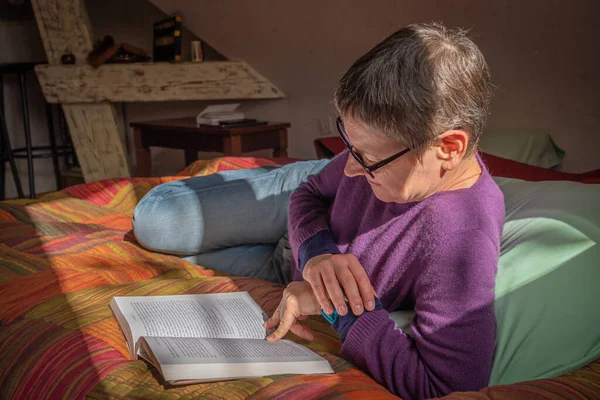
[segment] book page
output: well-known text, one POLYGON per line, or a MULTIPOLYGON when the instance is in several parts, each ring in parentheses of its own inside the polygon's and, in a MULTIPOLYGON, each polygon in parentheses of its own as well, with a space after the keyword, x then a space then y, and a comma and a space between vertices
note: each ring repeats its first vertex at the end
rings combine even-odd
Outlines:
POLYGON ((139 296, 115 297, 114 301, 131 328, 133 344, 142 336, 157 337, 190 337, 213 338, 246 338, 265 339, 266 331, 262 324, 267 320, 266 314, 254 301, 247 292, 189 295, 159 296, 139 296))
POLYGON ((141 351, 147 350, 145 354, 159 370, 164 379, 174 385, 273 375, 288 374, 301 374, 334 373, 328 361, 306 348, 288 340, 281 340, 275 343, 270 343, 263 339, 219 339, 142 337, 139 342, 141 351))
POLYGON ((170 364, 209 364, 226 363, 230 364, 239 363, 294 362, 323 360, 324 359, 309 349, 288 340, 282 340, 272 343, 262 339, 212 339, 173 337, 143 337, 159 363, 164 366, 170 364))

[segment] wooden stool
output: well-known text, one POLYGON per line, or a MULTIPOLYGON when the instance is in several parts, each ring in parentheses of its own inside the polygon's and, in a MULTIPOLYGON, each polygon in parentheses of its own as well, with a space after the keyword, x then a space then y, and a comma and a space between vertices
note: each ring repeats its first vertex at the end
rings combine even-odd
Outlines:
POLYGON ((151 176, 151 158, 150 147, 154 146, 178 149, 184 149, 186 166, 190 164, 196 160, 198 151, 209 151, 222 152, 227 156, 241 156, 245 152, 267 149, 273 149, 273 157, 287 157, 287 130, 291 125, 287 123, 270 122, 265 125, 259 125, 240 127, 198 127, 194 117, 176 119, 134 123, 130 124, 134 131, 138 176, 147 177, 151 176))

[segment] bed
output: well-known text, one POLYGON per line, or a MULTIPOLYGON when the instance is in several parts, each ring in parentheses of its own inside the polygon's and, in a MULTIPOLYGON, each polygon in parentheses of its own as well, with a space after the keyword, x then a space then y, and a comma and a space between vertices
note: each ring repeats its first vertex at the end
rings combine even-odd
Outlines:
MULTIPOLYGON (((157 373, 144 362, 129 359, 124 339, 108 307, 111 297, 119 295, 154 295, 248 291, 268 314, 277 307, 283 287, 257 279, 227 276, 184 261, 177 257, 148 252, 137 244, 131 230, 131 216, 137 202, 154 186, 164 182, 221 171, 278 164, 277 160, 228 157, 194 163, 175 177, 114 179, 76 186, 32 200, 24 199, 0 202, 0 399, 129 399, 250 398, 255 399, 360 398, 379 399, 396 398, 383 387, 339 357, 339 338, 322 318, 310 318, 308 322, 317 339, 309 343, 291 335, 293 339, 313 349, 330 361, 336 374, 298 376, 286 375, 177 387, 165 386, 157 373)), ((600 361, 596 361, 575 372, 556 378, 488 388, 476 393, 453 393, 447 399, 585 399, 600 398, 600 361)))

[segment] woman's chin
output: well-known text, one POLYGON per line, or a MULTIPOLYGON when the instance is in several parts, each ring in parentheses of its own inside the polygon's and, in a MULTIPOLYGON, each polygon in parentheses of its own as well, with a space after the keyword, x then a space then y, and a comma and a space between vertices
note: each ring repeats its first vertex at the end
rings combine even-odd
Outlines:
POLYGON ((395 196, 391 193, 390 193, 386 190, 381 185, 377 184, 371 184, 371 188, 374 194, 377 199, 383 202, 389 203, 394 202, 406 202, 395 198, 395 196))
POLYGON ((371 184, 371 188, 376 198, 381 201, 387 203, 407 203, 420 201, 425 198, 414 198, 410 196, 406 193, 400 193, 396 192, 392 193, 384 189, 382 185, 371 184))

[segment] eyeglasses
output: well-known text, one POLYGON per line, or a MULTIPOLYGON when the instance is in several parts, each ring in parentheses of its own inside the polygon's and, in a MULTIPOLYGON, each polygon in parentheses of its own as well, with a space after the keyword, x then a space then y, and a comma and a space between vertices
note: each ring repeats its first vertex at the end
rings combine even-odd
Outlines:
POLYGON ((391 156, 372 165, 368 166, 365 162, 361 155, 355 152, 351 143, 344 128, 343 123, 340 117, 337 117, 337 126, 338 132, 342 140, 348 149, 350 153, 361 167, 373 178, 374 178, 373 172, 379 169, 400 157, 411 150, 408 148, 397 153, 391 156))

